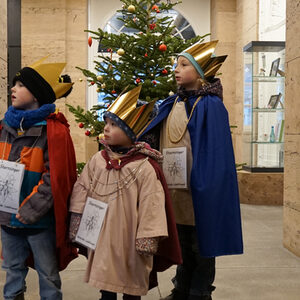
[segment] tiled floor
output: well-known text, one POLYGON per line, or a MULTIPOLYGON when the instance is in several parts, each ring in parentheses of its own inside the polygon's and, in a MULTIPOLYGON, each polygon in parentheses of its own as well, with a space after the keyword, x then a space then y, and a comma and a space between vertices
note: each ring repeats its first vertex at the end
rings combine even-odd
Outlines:
MULTIPOLYGON (((217 270, 215 284, 217 288, 213 295, 213 300, 300 300, 300 258, 292 254, 282 246, 282 207, 242 205, 242 215, 245 253, 243 255, 223 257, 217 258, 217 270)), ((61 273, 63 284, 64 300, 95 300, 99 299, 99 294, 97 290, 82 282, 82 279, 85 267, 85 259, 81 257, 71 263, 67 269, 61 273)), ((174 267, 159 275, 159 288, 162 296, 166 296, 172 288, 170 280, 174 273, 175 269, 174 267)), ((38 300, 38 286, 36 274, 30 270, 27 281, 28 289, 26 296, 26 300, 38 300)), ((156 287, 141 299, 148 300, 159 300, 159 291, 156 287)), ((4 278, 4 273, 0 270, 0 288, 2 289, 4 278)))

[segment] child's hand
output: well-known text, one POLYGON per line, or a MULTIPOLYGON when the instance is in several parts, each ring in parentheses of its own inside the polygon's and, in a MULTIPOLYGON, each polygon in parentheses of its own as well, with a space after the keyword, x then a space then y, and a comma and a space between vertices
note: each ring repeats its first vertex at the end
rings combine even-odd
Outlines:
POLYGON ((16 216, 16 217, 20 222, 24 224, 28 224, 18 212, 16 216))

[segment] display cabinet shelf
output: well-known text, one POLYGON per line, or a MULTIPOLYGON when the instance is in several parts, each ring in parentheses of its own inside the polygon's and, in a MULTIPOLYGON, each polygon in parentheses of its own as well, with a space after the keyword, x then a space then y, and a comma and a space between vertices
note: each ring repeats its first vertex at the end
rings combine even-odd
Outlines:
POLYGON ((285 42, 271 41, 252 41, 244 47, 244 113, 243 136, 243 160, 246 164, 242 169, 253 172, 283 172, 284 126, 284 95, 285 79, 284 75, 285 49, 285 42))

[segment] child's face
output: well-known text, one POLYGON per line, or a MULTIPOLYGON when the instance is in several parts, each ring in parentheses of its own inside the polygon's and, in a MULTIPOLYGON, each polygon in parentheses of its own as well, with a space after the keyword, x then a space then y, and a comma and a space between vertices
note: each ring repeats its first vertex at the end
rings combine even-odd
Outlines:
POLYGON ((200 78, 200 76, 190 61, 186 58, 182 56, 181 55, 178 59, 176 68, 175 69, 175 75, 176 81, 178 86, 185 88, 187 90, 192 90, 200 88, 199 83, 200 83, 198 79, 200 78))
POLYGON ((109 118, 105 118, 104 136, 105 141, 110 145, 115 146, 129 147, 133 144, 131 140, 126 134, 114 121, 109 118))
POLYGON ((12 94, 11 96, 12 106, 18 109, 29 110, 38 109, 39 105, 37 100, 33 95, 25 86, 22 82, 18 81, 17 80, 15 84, 11 89, 12 94))

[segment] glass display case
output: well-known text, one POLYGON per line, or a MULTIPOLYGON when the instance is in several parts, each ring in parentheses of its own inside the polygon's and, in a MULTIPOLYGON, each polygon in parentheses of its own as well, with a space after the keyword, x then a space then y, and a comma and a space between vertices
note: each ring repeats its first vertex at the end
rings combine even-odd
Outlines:
POLYGON ((285 79, 284 75, 285 51, 285 42, 277 41, 252 41, 243 48, 244 54, 244 113, 243 136, 243 161, 246 165, 243 168, 248 171, 255 172, 283 172, 284 154, 284 97, 285 79))

